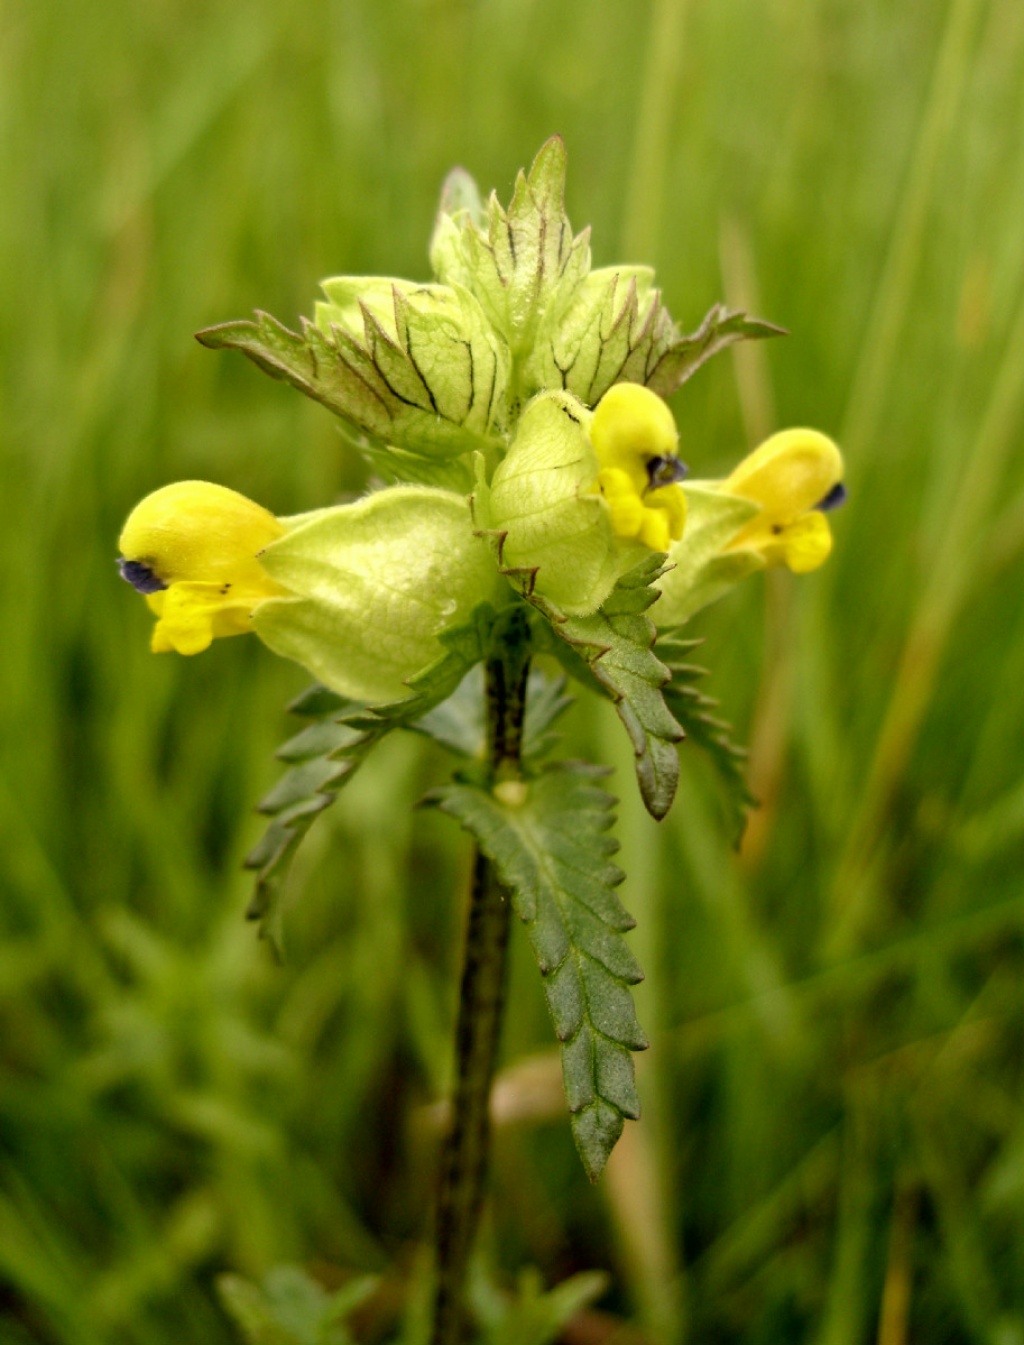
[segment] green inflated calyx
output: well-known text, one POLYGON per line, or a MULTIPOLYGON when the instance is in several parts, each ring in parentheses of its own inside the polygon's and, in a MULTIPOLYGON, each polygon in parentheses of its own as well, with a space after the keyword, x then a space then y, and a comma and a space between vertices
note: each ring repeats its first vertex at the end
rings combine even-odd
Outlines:
POLYGON ((474 497, 474 514, 478 527, 492 537, 501 568, 529 596, 536 594, 569 616, 587 615, 602 606, 618 580, 652 551, 664 550, 684 533, 685 499, 677 483, 682 468, 676 455, 677 435, 671 413, 659 397, 636 384, 614 386, 592 413, 568 392, 539 394, 523 411, 515 438, 488 485, 481 475, 474 497))
POLYGON ((294 596, 264 603, 253 613, 253 627, 270 648, 305 665, 322 683, 348 696, 376 705, 408 695, 407 680, 436 660, 442 652, 440 633, 466 619, 473 608, 493 595, 496 577, 487 549, 473 534, 468 503, 460 496, 439 489, 404 486, 378 492, 362 500, 296 520, 286 536, 266 549, 260 560, 268 574, 294 596))
POLYGON ((461 495, 430 487, 403 486, 377 492, 361 500, 290 519, 278 519, 247 498, 210 482, 183 482, 155 491, 134 509, 121 533, 122 575, 144 594, 157 619, 152 648, 194 654, 206 649, 215 638, 254 631, 273 651, 299 662, 328 687, 344 696, 380 706, 409 696, 409 681, 443 655, 442 634, 464 622, 478 605, 493 597, 498 580, 488 548, 474 535, 469 504, 461 495))

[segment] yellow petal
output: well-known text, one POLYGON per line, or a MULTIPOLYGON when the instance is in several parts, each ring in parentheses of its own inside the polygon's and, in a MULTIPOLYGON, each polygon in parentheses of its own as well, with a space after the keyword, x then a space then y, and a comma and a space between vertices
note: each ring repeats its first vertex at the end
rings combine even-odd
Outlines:
POLYGON ((660 510, 645 509, 639 536, 641 542, 652 550, 660 552, 668 552, 671 542, 671 537, 668 520, 664 512, 660 510))
POLYGON ((648 491, 644 498, 645 505, 650 509, 662 512, 666 518, 669 534, 672 540, 679 541, 683 535, 687 512, 686 496, 681 486, 675 484, 648 491))
POLYGON ((150 494, 136 506, 126 522, 118 544, 125 559, 145 565, 166 587, 177 581, 259 583, 262 573, 256 557, 270 542, 284 535, 285 527, 266 509, 236 492, 212 482, 189 481, 170 484, 150 494))
POLYGON ((206 649, 214 638, 244 633, 251 628, 251 612, 258 603, 288 592, 269 578, 258 560, 259 552, 286 533, 283 525, 265 509, 237 493, 213 483, 189 481, 169 485, 144 498, 128 518, 120 539, 125 577, 144 592, 148 605, 158 618, 151 645, 155 653, 171 650, 190 655, 206 649))
POLYGON ((161 596, 164 600, 153 640, 155 653, 170 648, 183 655, 192 655, 204 651, 216 636, 244 633, 248 628, 248 616, 253 604, 253 595, 236 595, 232 598, 225 594, 221 585, 186 582, 172 584, 161 596))
POLYGON ((605 468, 598 475, 598 486, 608 506, 613 530, 617 536, 627 539, 635 538, 640 531, 645 512, 644 503, 628 474, 619 468, 605 468))
POLYGON ((770 544, 762 549, 767 564, 785 564, 793 573, 807 573, 821 566, 827 560, 832 548, 832 536, 828 521, 824 514, 815 511, 806 514, 774 536, 770 544))
POLYGON ((843 477, 843 463, 839 449, 830 438, 812 429, 798 428, 782 431, 772 436, 741 462, 723 484, 723 488, 731 494, 754 501, 762 506, 761 521, 769 525, 776 523, 787 525, 801 515, 815 508, 843 477))
POLYGON ((618 469, 627 473, 640 494, 649 486, 645 464, 651 457, 675 457, 678 449, 678 433, 671 411, 663 400, 644 386, 633 383, 619 383, 610 388, 599 401, 594 411, 590 432, 591 441, 602 467, 618 469))

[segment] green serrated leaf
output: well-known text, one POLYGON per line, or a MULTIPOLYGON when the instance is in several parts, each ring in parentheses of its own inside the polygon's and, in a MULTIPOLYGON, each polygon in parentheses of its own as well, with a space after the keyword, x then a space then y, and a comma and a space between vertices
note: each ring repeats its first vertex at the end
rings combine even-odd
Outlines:
POLYGON ((557 640, 551 642, 552 652, 561 657, 561 647, 568 646, 574 657, 563 661, 568 672, 579 677, 581 662, 593 678, 582 679, 612 699, 635 748, 637 777, 645 805, 654 818, 664 818, 674 798, 679 768, 676 744, 686 735, 666 705, 662 690, 671 674, 654 654, 655 627, 644 613, 659 596, 653 584, 663 571, 664 556, 653 555, 621 579, 603 606, 589 617, 564 617, 536 594, 530 599, 546 618, 557 640))
MULTIPOLYGON (((309 725, 279 748, 276 754, 279 759, 290 764, 297 764, 319 757, 323 757, 344 744, 347 735, 350 731, 346 725, 329 720, 322 720, 309 725)), ((327 712, 337 714, 337 710, 327 712)))
POLYGON ((358 713, 345 701, 339 709, 337 696, 314 687, 289 709, 308 718, 312 706, 325 705, 322 717, 286 742, 277 755, 292 766, 258 805, 258 810, 272 819, 263 837, 245 858, 244 866, 256 873, 256 885, 246 916, 260 922, 260 936, 268 939, 279 956, 283 953, 281 895, 294 854, 315 819, 333 802, 339 790, 350 780, 374 745, 391 725, 381 724, 371 728, 357 727, 338 716, 358 713))
POLYGON ((592 1181, 599 1175, 609 1155, 620 1137, 624 1126, 624 1116, 617 1107, 598 1098, 593 1104, 572 1114, 571 1121, 574 1138, 583 1164, 592 1181))
POLYGON ((260 936, 268 938, 278 953, 282 953, 282 891, 294 854, 315 819, 334 802, 338 792, 353 776, 376 743, 396 726, 413 727, 454 692, 472 668, 485 656, 496 615, 489 602, 477 605, 467 622, 440 635, 443 653, 409 683, 412 696, 388 705, 368 707, 352 703, 317 685, 295 700, 289 708, 296 716, 316 720, 286 742, 277 755, 291 767, 259 804, 257 810, 273 818, 264 835, 244 860, 245 867, 256 872, 256 887, 246 915, 260 921, 260 936))
POLYGON ((211 349, 238 349, 268 374, 285 380, 344 419, 379 446, 391 445, 423 458, 449 458, 496 442, 505 426, 509 352, 488 323, 476 298, 464 287, 416 286, 410 282, 341 277, 325 283, 332 302, 318 306, 319 326, 304 319, 298 334, 265 313, 257 312, 254 321, 233 321, 197 332, 197 340, 211 349))
POLYGON ((624 876, 609 860, 617 845, 606 833, 613 822, 613 798, 594 784, 606 772, 584 763, 555 763, 527 782, 524 796, 514 803, 469 781, 441 787, 429 800, 459 819, 494 865, 526 930, 539 964, 555 1031, 561 1043, 564 1083, 582 1160, 590 1178, 596 1180, 622 1128, 623 1118, 640 1115, 630 1052, 646 1048, 647 1040, 637 1020, 629 987, 643 977, 639 966, 620 935, 634 923, 613 892, 624 876))
POLYGON ((590 268, 589 229, 574 238, 564 207, 566 157, 564 143, 556 135, 541 148, 528 174, 520 173, 507 211, 493 194, 487 204, 485 224, 477 227, 467 211, 460 216, 441 214, 431 253, 440 276, 469 285, 497 330, 503 334, 515 359, 528 356, 540 333, 557 324, 590 268))
POLYGON ((420 718, 410 723, 409 727, 464 758, 482 761, 485 755, 486 735, 482 667, 472 668, 449 696, 420 718))
POLYGON ((732 726, 714 715, 718 701, 702 693, 697 684, 707 671, 690 663, 688 657, 701 641, 682 638, 670 631, 660 635, 656 650, 671 673, 671 682, 663 689, 666 702, 685 730, 688 740, 707 753, 725 789, 730 822, 734 828, 736 843, 741 839, 749 810, 758 804, 746 780, 747 752, 732 741, 732 726))
POLYGON ((718 352, 737 341, 784 334, 781 328, 716 304, 693 334, 682 333, 663 305, 651 268, 639 266, 616 266, 590 272, 576 288, 567 306, 548 318, 539 329, 520 381, 527 392, 562 386, 592 407, 615 382, 640 382, 667 397, 718 352))
POLYGON ((567 681, 565 677, 553 677, 536 668, 531 668, 528 681, 524 738, 521 749, 523 762, 528 765, 537 762, 548 754, 558 742, 560 735, 551 728, 566 710, 574 704, 574 698, 566 693, 567 681))
POLYGON ((650 357, 650 366, 645 380, 648 387, 663 397, 668 397, 680 387, 705 363, 720 351, 737 342, 749 339, 762 339, 786 334, 784 329, 740 311, 731 311, 718 303, 708 313, 697 330, 689 335, 683 335, 675 328, 653 347, 650 357))
POLYGON ((349 708, 354 708, 351 701, 319 683, 314 683, 290 702, 286 708, 286 712, 302 718, 316 719, 332 712, 338 713, 349 708))

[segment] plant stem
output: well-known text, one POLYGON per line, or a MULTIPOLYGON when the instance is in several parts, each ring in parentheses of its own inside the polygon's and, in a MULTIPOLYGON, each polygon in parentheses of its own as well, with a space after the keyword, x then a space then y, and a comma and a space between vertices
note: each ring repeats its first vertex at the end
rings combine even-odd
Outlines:
MULTIPOLYGON (((461 1345, 466 1327, 465 1291, 467 1270, 482 1208, 490 1139, 489 1099, 500 1035, 505 987, 510 904, 489 859, 478 848, 474 861, 456 1034, 456 1078, 449 1126, 442 1151, 436 1234, 437 1280, 432 1345, 461 1345)), ((529 656, 528 633, 521 609, 513 609, 494 639, 492 655, 485 664, 488 766, 492 785, 519 778, 529 656)))

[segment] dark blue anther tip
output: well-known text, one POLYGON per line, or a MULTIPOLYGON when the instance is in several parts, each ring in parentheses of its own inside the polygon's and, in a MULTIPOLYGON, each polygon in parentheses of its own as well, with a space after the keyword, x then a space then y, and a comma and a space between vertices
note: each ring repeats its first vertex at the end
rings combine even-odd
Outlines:
POLYGON ((827 512, 841 506, 847 498, 847 490, 842 482, 837 482, 826 495, 815 507, 817 511, 827 512))
POLYGON ((120 558, 117 563, 122 578, 132 585, 137 591, 143 594, 149 594, 167 589, 167 585, 157 577, 149 566, 141 562, 120 558))
POLYGON ((685 477, 688 471, 687 466, 676 457, 668 457, 654 456, 647 461, 646 468, 649 484, 647 489, 655 489, 678 483, 685 477))

